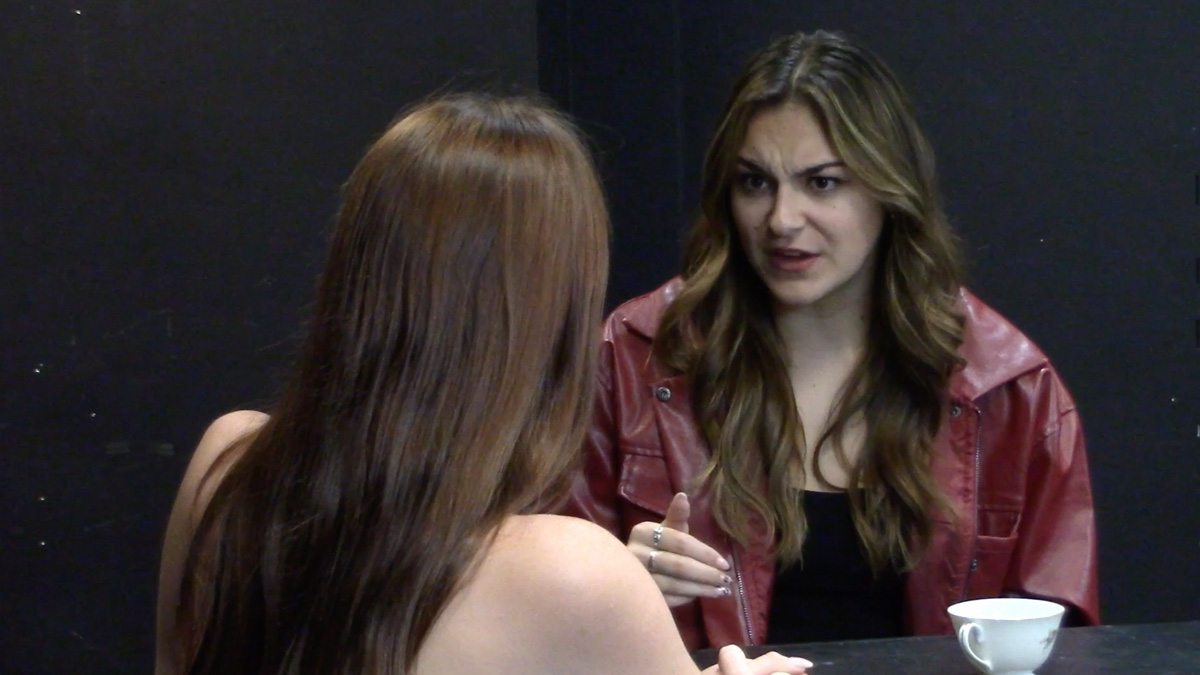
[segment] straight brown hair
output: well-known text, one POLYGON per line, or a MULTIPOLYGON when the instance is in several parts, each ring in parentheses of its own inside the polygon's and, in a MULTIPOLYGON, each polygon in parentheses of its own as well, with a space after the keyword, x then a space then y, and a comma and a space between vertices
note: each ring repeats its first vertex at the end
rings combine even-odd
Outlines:
POLYGON ((240 446, 199 524, 186 566, 179 615, 187 673, 408 673, 431 626, 469 574, 506 516, 544 511, 564 492, 586 429, 608 263, 608 217, 592 159, 571 124, 549 107, 528 99, 458 93, 418 105, 391 126, 367 152, 348 181, 317 291, 315 315, 292 377, 266 425, 240 446))
POLYGON ((705 475, 713 494, 715 518, 734 538, 745 544, 760 519, 784 563, 798 562, 806 532, 804 513, 789 467, 802 453, 806 431, 800 422, 770 304, 770 291, 754 272, 733 229, 729 198, 736 162, 750 122, 759 112, 794 103, 812 110, 836 153, 884 206, 885 218, 874 273, 867 351, 845 385, 811 459, 812 471, 822 481, 816 454, 842 451, 841 435, 851 417, 862 414, 868 424, 864 452, 851 472, 848 489, 855 527, 875 573, 889 565, 909 569, 937 514, 948 515, 949 504, 931 477, 930 452, 942 418, 946 384, 961 363, 962 319, 957 304, 963 273, 958 241, 946 220, 936 183, 933 151, 898 80, 877 56, 839 33, 793 34, 776 40, 752 59, 738 80, 707 151, 703 173, 701 213, 684 244, 682 289, 664 314, 654 345, 655 358, 691 376, 697 417, 713 453, 705 475))

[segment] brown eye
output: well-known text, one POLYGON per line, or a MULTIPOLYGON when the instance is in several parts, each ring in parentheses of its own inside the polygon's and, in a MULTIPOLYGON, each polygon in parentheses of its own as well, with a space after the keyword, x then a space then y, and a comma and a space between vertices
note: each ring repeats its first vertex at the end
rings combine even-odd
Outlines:
POLYGON ((822 176, 818 175, 811 178, 809 184, 815 190, 819 192, 830 192, 843 182, 840 178, 829 176, 822 176))
POLYGON ((737 182, 738 186, 743 192, 754 193, 762 191, 769 188, 770 184, 767 178, 758 173, 744 173, 739 176, 737 182))

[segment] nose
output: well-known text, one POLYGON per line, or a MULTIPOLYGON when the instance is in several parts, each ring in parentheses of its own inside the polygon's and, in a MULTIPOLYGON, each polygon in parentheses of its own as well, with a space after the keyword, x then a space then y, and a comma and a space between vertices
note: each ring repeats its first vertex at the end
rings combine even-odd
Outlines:
POLYGON ((768 231, 774 236, 782 238, 794 235, 804 228, 807 223, 807 215, 808 199, 802 192, 784 184, 777 189, 767 223, 768 231))

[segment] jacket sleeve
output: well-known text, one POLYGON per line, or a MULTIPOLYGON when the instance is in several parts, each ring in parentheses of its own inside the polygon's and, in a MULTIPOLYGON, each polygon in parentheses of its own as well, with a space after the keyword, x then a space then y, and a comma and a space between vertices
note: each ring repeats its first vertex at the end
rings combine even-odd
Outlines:
POLYGON ((603 527, 624 541, 618 509, 617 489, 619 478, 617 431, 615 416, 613 370, 613 343, 606 339, 602 344, 596 379, 592 425, 585 439, 581 462, 573 480, 570 494, 562 510, 562 514, 587 519, 603 527))
POLYGON ((1097 563, 1097 540, 1092 493, 1081 420, 1071 396, 1051 368, 1043 412, 1047 421, 1044 437, 1031 455, 1021 530, 1005 584, 1007 590, 1023 595, 1056 600, 1068 605, 1065 621, 1067 625, 1095 625, 1100 623, 1097 563))

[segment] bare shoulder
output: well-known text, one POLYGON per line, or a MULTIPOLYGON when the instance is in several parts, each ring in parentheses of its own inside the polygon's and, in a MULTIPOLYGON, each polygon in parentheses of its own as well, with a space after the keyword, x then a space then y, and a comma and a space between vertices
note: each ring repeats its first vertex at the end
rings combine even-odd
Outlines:
POLYGON ((243 410, 222 415, 208 427, 192 456, 182 481, 167 525, 160 564, 157 616, 157 642, 156 673, 162 675, 174 672, 177 662, 175 649, 179 639, 175 622, 175 613, 178 606, 183 570, 192 542, 196 526, 230 462, 226 462, 214 471, 214 466, 237 441, 258 431, 269 418, 265 413, 243 410))
POLYGON ((198 455, 203 459, 213 459, 213 455, 218 455, 236 441, 248 434, 254 433, 269 419, 268 415, 260 411, 248 410, 239 410, 222 415, 211 423, 203 435, 193 459, 198 455))
POLYGON ((617 538, 591 522, 560 515, 509 516, 467 581, 436 622, 421 647, 416 674, 484 671, 499 673, 553 672, 559 675, 590 675, 652 673, 657 675, 696 674, 697 670, 687 653, 660 592, 647 571, 617 538))
MULTIPOLYGON (((493 570, 515 586, 536 585, 546 591, 560 592, 584 602, 588 593, 604 595, 611 587, 628 587, 641 581, 654 585, 649 576, 623 543, 606 530, 587 520, 567 516, 547 515, 509 517, 498 535, 488 561, 493 570)), ((588 609, 585 602, 577 609, 588 609)), ((548 600, 544 594, 541 599, 548 600)))
POLYGON ((581 519, 555 515, 517 516, 506 521, 480 570, 503 593, 502 601, 513 609, 513 616, 523 616, 523 641, 541 646, 529 667, 545 667, 557 672, 622 673, 649 672, 663 673, 696 672, 675 627, 669 611, 651 576, 623 543, 601 527, 581 519))
POLYGON ((213 473, 213 467, 231 446, 241 439, 258 431, 269 418, 265 413, 251 410, 240 410, 228 413, 218 418, 207 428, 194 452, 180 489, 179 498, 189 497, 192 503, 187 509, 194 518, 202 513, 230 462, 226 463, 213 473))
POLYGON ((266 413, 254 410, 237 410, 223 415, 210 424, 205 434, 206 438, 210 434, 215 434, 223 436, 239 436, 245 433, 257 430, 269 417, 266 413))

